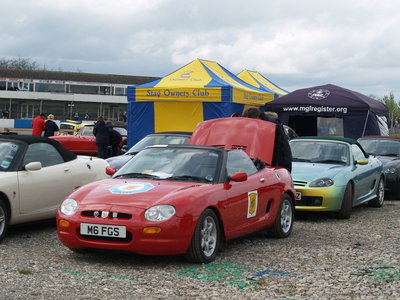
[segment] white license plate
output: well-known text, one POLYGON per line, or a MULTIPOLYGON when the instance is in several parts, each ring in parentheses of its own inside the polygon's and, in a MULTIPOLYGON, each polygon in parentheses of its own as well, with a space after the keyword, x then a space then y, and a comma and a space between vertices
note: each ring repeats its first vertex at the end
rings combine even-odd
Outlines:
POLYGON ((301 192, 297 192, 296 191, 295 200, 299 201, 297 200, 301 200, 301 195, 302 197, 301 192))
POLYGON ((99 224, 81 223, 80 226, 80 233, 83 235, 97 236, 108 237, 122 238, 126 238, 126 228, 125 226, 103 225, 99 224))

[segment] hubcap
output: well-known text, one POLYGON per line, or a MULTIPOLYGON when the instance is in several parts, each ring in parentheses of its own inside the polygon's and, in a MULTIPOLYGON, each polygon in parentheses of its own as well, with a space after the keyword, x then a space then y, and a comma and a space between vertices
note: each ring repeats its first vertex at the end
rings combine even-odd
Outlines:
POLYGON ((217 235, 217 230, 215 222, 213 218, 209 216, 208 216, 203 220, 203 225, 201 229, 201 248, 204 255, 208 257, 212 255, 214 252, 216 247, 217 235))
POLYGON ((378 197, 380 205, 382 205, 384 201, 384 185, 383 180, 380 180, 379 186, 378 189, 379 189, 378 192, 378 197))
POLYGON ((0 208, 0 236, 3 232, 5 227, 5 213, 3 209, 2 208, 1 206, 0 208))
POLYGON ((293 214, 292 207, 289 202, 290 201, 285 199, 282 204, 281 213, 281 226, 282 230, 284 233, 288 233, 291 227, 293 219, 293 214))

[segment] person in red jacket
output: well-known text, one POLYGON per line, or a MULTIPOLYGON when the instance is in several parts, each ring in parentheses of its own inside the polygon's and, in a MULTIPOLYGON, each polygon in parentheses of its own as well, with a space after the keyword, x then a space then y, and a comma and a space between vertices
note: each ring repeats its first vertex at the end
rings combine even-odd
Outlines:
POLYGON ((45 115, 46 114, 42 113, 40 115, 33 119, 32 124, 32 135, 39 136, 41 136, 43 131, 45 130, 45 115))

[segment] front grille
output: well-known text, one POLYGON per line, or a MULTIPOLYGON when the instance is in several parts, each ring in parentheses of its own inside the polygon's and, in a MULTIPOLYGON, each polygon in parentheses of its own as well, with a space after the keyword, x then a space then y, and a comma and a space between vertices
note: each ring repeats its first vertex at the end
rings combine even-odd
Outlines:
MULTIPOLYGON (((107 217, 104 219, 131 219, 132 217, 132 215, 131 214, 116 212, 109 212, 107 217)), ((101 218, 102 216, 102 211, 96 211, 92 210, 94 211, 82 211, 81 215, 85 217, 91 217, 95 218, 96 217, 101 218)))
POLYGON ((296 206, 320 206, 322 205, 323 197, 306 196, 302 196, 302 199, 300 200, 296 200, 295 203, 296 206))
POLYGON ((293 180, 293 184, 296 186, 301 186, 303 187, 307 185, 307 181, 303 181, 293 180))
POLYGON ((79 234, 80 236, 81 237, 88 240, 106 241, 119 242, 128 242, 132 241, 132 233, 127 231, 126 234, 126 238, 105 237, 101 236, 97 236, 85 235, 79 234))

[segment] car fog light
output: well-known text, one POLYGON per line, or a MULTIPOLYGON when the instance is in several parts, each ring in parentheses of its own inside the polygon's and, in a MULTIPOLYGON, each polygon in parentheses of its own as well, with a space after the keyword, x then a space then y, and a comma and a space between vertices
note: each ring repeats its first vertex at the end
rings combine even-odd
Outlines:
POLYGON ((143 228, 143 233, 148 234, 157 234, 161 232, 161 228, 159 227, 147 227, 143 228))

